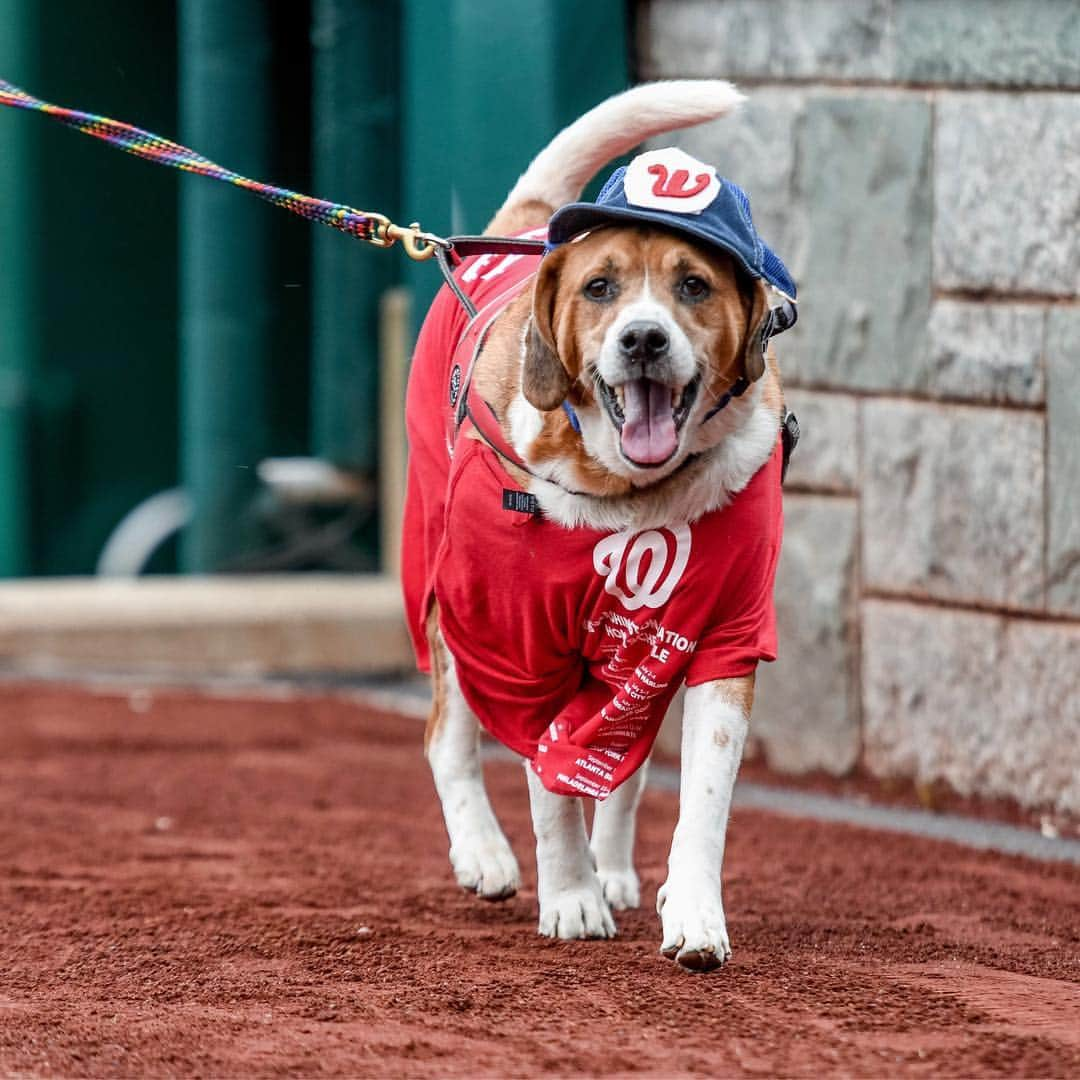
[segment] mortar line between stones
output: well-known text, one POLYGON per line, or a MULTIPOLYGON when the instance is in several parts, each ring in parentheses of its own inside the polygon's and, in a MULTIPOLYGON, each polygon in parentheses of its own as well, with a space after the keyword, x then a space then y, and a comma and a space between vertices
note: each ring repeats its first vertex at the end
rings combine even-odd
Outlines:
POLYGON ((1051 568, 1050 546, 1052 522, 1051 463, 1051 414, 1049 405, 1051 398, 1050 373, 1048 360, 1050 315, 1044 312, 1042 320, 1041 346, 1038 360, 1042 372, 1044 392, 1047 402, 1047 408, 1042 430, 1043 473, 1042 482, 1043 510, 1042 561, 1042 601, 1044 608, 1050 608, 1051 584, 1050 578, 1051 568))
POLYGON ((865 455, 863 408, 861 403, 855 408, 855 449, 856 495, 855 517, 856 531, 853 558, 851 590, 848 600, 852 630, 852 676, 855 680, 854 686, 849 692, 849 703, 854 706, 856 713, 858 740, 858 763, 863 761, 867 743, 865 726, 867 709, 864 694, 862 600, 864 589, 863 558, 863 540, 864 508, 862 495, 865 489, 864 461, 865 455))
POLYGON ((1080 295, 1063 295, 1029 290, 1025 291, 1004 289, 937 286, 932 291, 932 300, 952 300, 973 303, 984 303, 1007 304, 1019 306, 1039 306, 1071 307, 1080 306, 1080 295))
POLYGON ((909 390, 850 388, 810 381, 789 379, 786 383, 786 388, 796 391, 802 391, 839 396, 860 400, 880 400, 906 402, 933 406, 969 408, 979 410, 997 410, 1040 415, 1046 412, 1046 402, 1032 403, 1004 400, 979 400, 954 396, 935 395, 909 390))
POLYGON ((784 495, 805 495, 819 497, 828 499, 847 500, 857 499, 859 495, 858 491, 854 489, 841 490, 815 486, 804 482, 789 482, 784 485, 784 495))
POLYGON ((863 599, 892 603, 899 603, 950 611, 997 616, 1014 620, 1018 619, 1080 630, 1080 619, 1073 616, 1034 609, 963 599, 946 599, 910 592, 891 592, 876 588, 869 588, 863 591, 863 599))
MULTIPOLYGON (((754 76, 725 73, 721 76, 714 72, 696 72, 688 70, 679 73, 681 78, 728 78, 740 88, 775 90, 791 89, 860 90, 881 90, 894 91, 901 95, 945 92, 960 95, 976 94, 1007 95, 1027 94, 1073 96, 1080 96, 1080 87, 1054 85, 1050 86, 1020 83, 1007 84, 987 82, 983 83, 962 83, 943 81, 912 81, 888 79, 858 78, 846 79, 841 77, 816 75, 779 78, 768 76, 754 76)), ((647 75, 651 79, 671 78, 672 75, 650 70, 647 75)))
MULTIPOLYGON (((929 262, 930 308, 937 300, 947 298, 937 286, 938 274, 938 244, 936 240, 938 219, 937 211, 938 207, 937 191, 938 179, 937 167, 938 161, 938 107, 937 98, 933 97, 928 103, 929 144, 928 153, 929 217, 929 237, 928 250, 929 262)), ((923 349, 929 350, 929 323, 932 313, 928 307, 927 316, 927 324, 924 328, 923 349)))

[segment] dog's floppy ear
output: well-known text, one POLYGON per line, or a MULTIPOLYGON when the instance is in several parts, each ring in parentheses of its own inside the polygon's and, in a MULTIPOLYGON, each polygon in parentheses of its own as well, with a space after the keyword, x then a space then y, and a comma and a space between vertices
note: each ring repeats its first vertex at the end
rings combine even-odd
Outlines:
POLYGON ((536 408, 542 411, 557 409, 567 397, 571 383, 570 377, 558 354, 553 327, 554 309, 562 251, 558 250, 544 257, 534 286, 532 316, 526 332, 522 378, 522 388, 525 398, 536 408))
POLYGON ((750 313, 748 317, 743 360, 745 375, 752 382, 760 378, 765 372, 765 353, 768 340, 762 341, 771 324, 770 313, 769 290, 761 280, 753 280, 752 285, 752 301, 750 313))

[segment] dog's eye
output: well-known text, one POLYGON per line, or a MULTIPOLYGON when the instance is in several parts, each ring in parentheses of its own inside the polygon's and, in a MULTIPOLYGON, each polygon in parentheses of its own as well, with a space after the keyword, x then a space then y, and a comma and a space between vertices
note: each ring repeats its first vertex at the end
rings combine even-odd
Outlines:
POLYGON ((611 280, 603 277, 597 277, 590 280, 584 287, 584 293, 590 300, 603 301, 611 299, 616 295, 617 287, 611 280))
POLYGON ((680 295, 684 300, 693 301, 701 300, 708 295, 710 290, 706 281, 700 277, 691 275, 682 280, 679 284, 678 289, 680 295))

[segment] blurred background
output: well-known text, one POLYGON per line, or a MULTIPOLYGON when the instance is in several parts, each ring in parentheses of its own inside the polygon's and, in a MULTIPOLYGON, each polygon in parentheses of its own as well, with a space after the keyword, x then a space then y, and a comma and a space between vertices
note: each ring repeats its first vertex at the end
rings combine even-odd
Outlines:
MULTIPOLYGON (((759 230, 793 271, 800 288, 800 325, 777 345, 791 403, 805 431, 787 483, 785 554, 778 587, 782 659, 762 672, 755 753, 781 772, 860 773, 1063 812, 1080 812, 1080 12, 1075 0, 450 0, 273 2, 0 0, 0 76, 51 102, 120 119, 180 141, 234 171, 450 234, 478 231, 531 157, 560 127, 606 96, 645 78, 731 77, 750 97, 742 115, 671 138, 750 191, 759 230)), ((41 117, 0 109, 0 577, 0 668, 9 673, 288 674, 386 672, 410 666, 394 578, 404 452, 400 405, 412 334, 439 282, 438 270, 301 220, 228 186, 143 163, 41 117)))

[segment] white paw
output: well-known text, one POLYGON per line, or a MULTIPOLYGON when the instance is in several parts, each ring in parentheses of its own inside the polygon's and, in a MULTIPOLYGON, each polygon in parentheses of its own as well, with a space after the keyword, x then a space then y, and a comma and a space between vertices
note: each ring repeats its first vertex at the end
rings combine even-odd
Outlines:
POLYGON ((601 883, 603 895, 611 909, 616 911, 634 909, 640 906, 640 885, 637 873, 632 868, 625 870, 612 870, 598 869, 598 876, 601 883))
POLYGON ((564 939, 607 938, 615 936, 616 928, 609 906, 605 899, 598 879, 594 878, 585 884, 540 896, 540 915, 538 933, 542 936, 564 939))
POLYGON ((500 831, 486 831, 451 846, 450 859, 457 881, 464 889, 475 892, 483 899, 492 900, 505 899, 515 894, 521 883, 518 863, 507 841, 500 831))
POLYGON ((685 969, 693 971, 707 971, 717 968, 730 958, 731 951, 719 888, 709 883, 680 881, 670 878, 658 891, 657 909, 661 917, 663 935, 660 951, 669 958, 673 958, 685 969))

